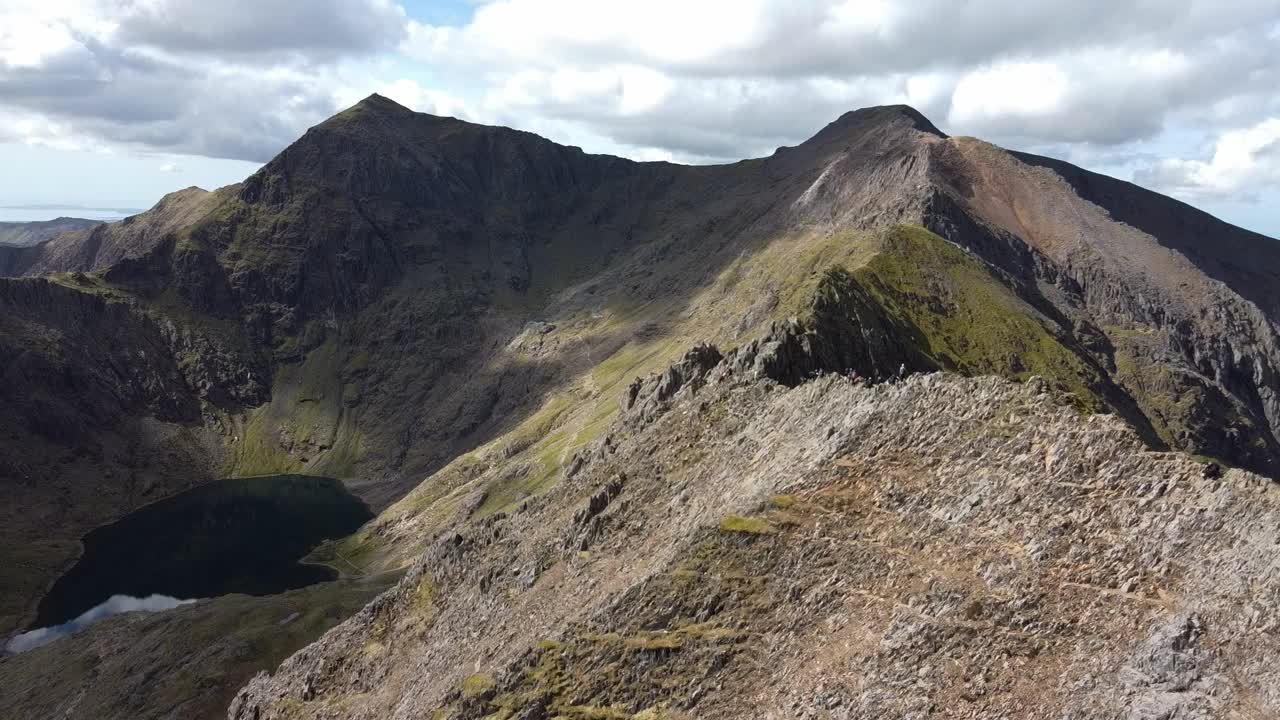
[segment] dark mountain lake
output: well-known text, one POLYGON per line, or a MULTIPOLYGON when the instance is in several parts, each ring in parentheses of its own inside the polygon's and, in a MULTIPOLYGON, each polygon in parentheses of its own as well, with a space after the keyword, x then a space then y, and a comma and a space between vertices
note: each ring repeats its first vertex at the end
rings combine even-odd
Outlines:
POLYGON ((84 537, 85 552, 77 564, 57 581, 40 605, 34 627, 59 626, 117 595, 137 597, 160 595, 175 598, 205 598, 232 593, 267 595, 333 579, 337 573, 325 566, 303 564, 298 561, 324 540, 345 537, 373 516, 369 509, 337 480, 308 476, 284 475, 216 481, 148 505, 112 524, 96 529, 84 537))

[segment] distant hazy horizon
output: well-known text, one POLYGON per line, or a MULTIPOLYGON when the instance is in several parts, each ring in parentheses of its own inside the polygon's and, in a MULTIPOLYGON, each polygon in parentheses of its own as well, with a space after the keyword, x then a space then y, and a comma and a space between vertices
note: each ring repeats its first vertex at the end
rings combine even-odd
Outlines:
POLYGON ((51 220, 61 217, 81 218, 108 222, 115 221, 143 211, 139 209, 117 208, 89 208, 77 206, 28 206, 0 207, 0 222, 35 222, 51 220))

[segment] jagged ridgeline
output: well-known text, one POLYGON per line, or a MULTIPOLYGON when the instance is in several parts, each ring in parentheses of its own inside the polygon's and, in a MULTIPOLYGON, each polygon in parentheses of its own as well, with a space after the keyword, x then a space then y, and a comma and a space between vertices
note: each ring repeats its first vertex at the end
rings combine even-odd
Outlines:
MULTIPOLYGON (((457 528, 524 528, 520 516, 593 461, 626 416, 655 420, 689 377, 702 377, 722 360, 733 381, 810 392, 815 377, 837 374, 874 383, 932 370, 1037 382, 1085 428, 1090 414, 1116 414, 1148 449, 1171 448, 1273 477, 1280 473, 1277 323, 1280 319, 1280 245, 1161 196, 1051 160, 1008 152, 972 138, 949 138, 909 107, 880 107, 847 113, 801 145, 728 166, 690 167, 591 155, 523 132, 419 114, 376 95, 313 128, 245 182, 212 192, 181 190, 134 219, 65 234, 30 248, 0 248, 0 293, 0 360, 2 366, 0 566, 11 568, 0 601, 0 630, 25 625, 47 586, 77 557, 79 536, 139 506, 215 477, 297 473, 340 478, 380 514, 360 532, 324 548, 317 557, 360 573, 403 570, 457 528), (702 342, 701 359, 680 360, 702 342)), ((518 674, 478 678, 452 696, 437 684, 421 691, 462 715, 507 712, 539 680, 518 674)), ((776 539, 777 517, 728 519, 724 543, 740 530, 776 539)), ((661 651, 669 636, 616 637, 618 653, 661 651)), ((715 435, 646 439, 713 454, 715 435)), ((656 696, 613 698, 631 713, 668 708, 656 696)), ((595 665, 536 665, 560 684, 595 665)), ((546 707, 597 707, 568 689, 556 690, 546 707)), ((713 565, 744 549, 731 543, 706 550, 713 565)), ((361 651, 374 663, 390 642, 371 636, 361 651)), ((625 573, 604 578, 619 594, 634 586, 625 573)), ((443 678, 475 657, 430 666, 443 678)), ((422 608, 432 607, 434 581, 421 581, 422 608)), ((530 582, 558 562, 550 555, 537 561, 530 582)), ((581 691, 607 700, 618 684, 581 691)), ((430 638, 434 620, 422 619, 413 631, 430 638)), ((549 532, 569 527, 548 515, 549 532)), ((389 709, 370 699, 369 714, 389 709)))

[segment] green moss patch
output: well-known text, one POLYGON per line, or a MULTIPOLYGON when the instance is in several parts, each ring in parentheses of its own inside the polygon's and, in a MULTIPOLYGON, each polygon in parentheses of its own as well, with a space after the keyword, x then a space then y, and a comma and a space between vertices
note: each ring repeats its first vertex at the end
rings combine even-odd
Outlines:
POLYGON ((787 509, 797 505, 798 499, 792 495, 775 495, 770 498, 769 504, 772 508, 779 509, 787 509))
POLYGON ((776 533, 777 529, 773 524, 763 518, 751 517, 744 517, 736 515, 729 515, 722 519, 719 524, 720 531, 730 533, 738 533, 752 535, 767 535, 776 533))
POLYGON ((464 679, 461 684, 461 690, 464 697, 468 699, 472 699, 479 698, 492 692, 496 685, 496 681, 492 676, 481 673, 475 673, 464 679))

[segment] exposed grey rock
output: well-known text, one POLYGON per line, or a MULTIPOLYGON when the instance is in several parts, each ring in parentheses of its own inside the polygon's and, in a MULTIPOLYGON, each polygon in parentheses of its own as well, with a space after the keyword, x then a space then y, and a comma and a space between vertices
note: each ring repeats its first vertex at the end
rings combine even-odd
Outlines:
POLYGON ((228 717, 282 717, 304 678, 315 677, 316 699, 288 708, 304 717, 326 717, 332 707, 351 719, 423 714, 439 709, 457 718, 483 718, 501 705, 534 717, 562 715, 570 704, 636 713, 663 707, 695 717, 859 718, 926 717, 942 712, 981 718, 1225 718, 1237 711, 1280 711, 1276 637, 1250 627, 1276 608, 1274 593, 1256 592, 1278 579, 1272 555, 1280 530, 1280 496, 1266 480, 1237 469, 1206 479, 1202 464, 1177 454, 1149 452, 1116 417, 1084 416, 1059 404, 1043 384, 925 374, 871 387, 831 374, 787 390, 770 381, 717 371, 696 393, 674 393, 668 409, 643 424, 621 420, 610 432, 615 452, 588 456, 578 473, 516 515, 467 527, 430 548, 398 588, 239 696, 228 717), (497 569, 533 563, 606 515, 610 532, 595 537, 588 552, 560 555, 533 584, 497 569), (456 703, 458 683, 477 670, 497 679, 493 704, 456 703), (428 578, 435 590, 429 615, 413 610, 416 588, 428 578), (625 499, 611 500, 608 483, 625 467, 625 499), (731 516, 766 522, 745 532, 723 523, 731 516), (363 649, 373 638, 388 645, 385 654, 370 657, 363 649), (564 683, 540 684, 554 666, 564 683))
POLYGON ((620 402, 623 413, 628 416, 638 418, 640 422, 650 422, 665 409, 666 405, 679 391, 687 389, 688 393, 695 393, 706 381, 708 375, 724 358, 719 349, 707 344, 699 344, 689 351, 677 362, 661 373, 633 380, 624 392, 620 402))

